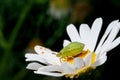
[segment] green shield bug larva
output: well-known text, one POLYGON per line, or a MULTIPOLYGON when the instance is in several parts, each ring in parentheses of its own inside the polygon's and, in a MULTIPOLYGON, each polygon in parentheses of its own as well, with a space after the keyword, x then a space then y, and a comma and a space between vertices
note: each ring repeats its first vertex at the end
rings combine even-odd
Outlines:
POLYGON ((68 57, 72 57, 77 55, 82 52, 83 49, 85 45, 83 43, 77 42, 72 42, 66 46, 61 50, 60 51, 57 55, 57 57, 62 57, 60 58, 68 57))

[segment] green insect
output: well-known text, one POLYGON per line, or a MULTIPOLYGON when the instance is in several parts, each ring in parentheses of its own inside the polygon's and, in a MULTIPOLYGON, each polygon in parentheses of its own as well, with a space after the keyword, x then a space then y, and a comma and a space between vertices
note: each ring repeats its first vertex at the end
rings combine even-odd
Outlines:
POLYGON ((58 55, 57 53, 57 57, 63 58, 66 57, 73 57, 81 53, 82 52, 85 45, 83 43, 77 42, 72 42, 66 46, 61 50, 60 51, 58 55))

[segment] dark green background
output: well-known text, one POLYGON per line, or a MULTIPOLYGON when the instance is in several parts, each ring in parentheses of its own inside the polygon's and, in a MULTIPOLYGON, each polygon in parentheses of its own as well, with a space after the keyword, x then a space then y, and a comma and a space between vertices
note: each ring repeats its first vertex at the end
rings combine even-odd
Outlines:
MULTIPOLYGON (((0 80, 50 80, 48 79, 55 80, 61 80, 65 79, 66 80, 70 80, 68 79, 63 78, 65 77, 58 78, 46 76, 35 74, 30 70, 26 70, 27 62, 25 62, 25 58, 24 56, 26 52, 25 50, 26 50, 30 41, 35 38, 39 38, 43 43, 46 47, 53 49, 51 50, 59 51, 62 47, 63 39, 69 39, 65 30, 67 25, 71 23, 70 20, 69 15, 67 16, 63 19, 54 19, 47 14, 46 13, 46 12, 49 7, 49 1, 51 0, 0 0, 0 80)), ((91 6, 92 6, 94 11, 87 17, 85 18, 84 23, 89 23, 87 24, 91 26, 92 22, 98 17, 102 17, 103 19, 103 26, 101 35, 102 35, 108 24, 112 21, 118 19, 120 19, 120 1, 118 0, 92 0, 90 1, 89 1, 91 6)), ((87 76, 77 79, 78 80, 120 80, 119 75, 120 65, 119 67, 120 61, 120 45, 114 49, 107 54, 108 58, 106 62, 106 63, 101 66, 100 66, 93 72, 92 76, 87 76)), ((74 23, 74 25, 78 28, 81 23, 74 23)), ((77 0, 72 0, 73 2, 77 0)))

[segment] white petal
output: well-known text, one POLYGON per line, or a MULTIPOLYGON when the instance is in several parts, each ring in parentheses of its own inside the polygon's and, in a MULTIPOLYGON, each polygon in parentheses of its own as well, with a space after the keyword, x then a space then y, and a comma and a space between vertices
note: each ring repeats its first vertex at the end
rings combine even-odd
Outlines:
POLYGON ((117 27, 117 23, 116 26, 114 26, 109 35, 105 41, 103 45, 106 45, 112 42, 115 38, 119 31, 119 28, 117 27))
POLYGON ((40 74, 52 76, 57 76, 55 77, 59 76, 57 77, 61 76, 65 75, 61 73, 62 69, 60 66, 56 66, 52 65, 50 66, 45 66, 38 69, 38 71, 34 71, 35 73, 40 74))
POLYGON ((99 66, 105 63, 107 59, 106 53, 103 54, 105 55, 103 55, 98 59, 96 61, 92 66, 99 66))
POLYGON ((77 30, 74 26, 75 25, 71 24, 67 26, 67 32, 72 42, 78 41, 76 42, 81 42, 81 40, 79 34, 77 30))
POLYGON ((63 47, 67 46, 70 42, 69 40, 64 40, 63 45, 63 47))
MULTIPOLYGON (((118 25, 118 20, 116 20, 112 22, 108 25, 108 27, 105 32, 102 38, 99 43, 95 52, 95 53, 99 53, 103 44, 106 39, 106 38, 114 27, 116 27, 116 23, 118 28, 119 23, 118 25)), ((109 41, 108 40, 108 42, 109 42, 109 41)))
POLYGON ((90 65, 92 54, 93 53, 90 53, 84 58, 84 62, 85 66, 86 66, 90 65))
POLYGON ((101 55, 103 54, 101 53, 107 52, 118 46, 120 43, 120 37, 119 37, 116 39, 111 43, 109 43, 109 44, 105 46, 105 44, 102 48, 100 56, 101 55))
POLYGON ((61 66, 53 65, 45 66, 38 69, 38 71, 50 72, 53 73, 57 72, 58 74, 58 72, 62 74, 63 73, 69 74, 68 73, 70 74, 75 72, 75 68, 74 70, 75 67, 72 67, 74 66, 70 64, 65 62, 66 63, 62 63, 61 66))
POLYGON ((97 41, 97 40, 99 36, 100 31, 102 26, 102 21, 103 23, 102 18, 97 18, 94 22, 91 29, 91 37, 92 35, 91 39, 93 40, 90 40, 92 45, 92 47, 91 51, 94 51, 97 41))
POLYGON ((39 74, 50 76, 56 77, 60 77, 65 75, 66 74, 58 73, 54 73, 41 71, 34 71, 34 73, 39 74))
POLYGON ((44 54, 49 54, 47 53, 53 54, 57 54, 57 52, 51 50, 42 46, 36 45, 34 48, 36 52, 37 53, 41 55, 44 54))
POLYGON ((60 59, 59 57, 55 57, 57 56, 55 55, 48 54, 44 56, 44 58, 49 64, 56 65, 60 65, 61 64, 60 59))
POLYGON ((76 71, 75 66, 72 64, 70 64, 66 62, 64 62, 64 64, 63 62, 61 66, 62 68, 62 72, 68 74, 74 74, 76 71))
POLYGON ((47 48, 40 46, 36 45, 38 46, 35 46, 35 50, 38 54, 42 56, 42 58, 44 58, 47 63, 55 65, 59 65, 60 64, 60 60, 56 55, 57 53, 58 55, 58 53, 51 50, 47 48))
POLYGON ((43 63, 47 63, 46 62, 42 56, 37 54, 34 54, 29 53, 25 54, 26 59, 27 57, 26 61, 38 61, 43 63))
POLYGON ((119 37, 113 41, 106 51, 108 52, 110 50, 114 48, 119 45, 120 45, 120 37, 119 37))
POLYGON ((109 43, 113 41, 117 35, 119 31, 119 30, 117 26, 115 27, 114 25, 114 27, 110 33, 107 39, 104 44, 105 44, 109 43))
POLYGON ((85 45, 85 49, 84 47, 85 51, 86 49, 90 49, 91 51, 91 45, 93 45, 89 43, 91 43, 91 35, 89 26, 86 24, 81 24, 79 29, 81 40, 82 38, 82 43, 86 44, 85 45))
POLYGON ((75 65, 76 70, 79 69, 80 69, 84 66, 84 62, 83 59, 79 58, 75 58, 74 63, 74 67, 75 65))
POLYGON ((51 72, 56 71, 61 72, 62 68, 60 66, 54 65, 48 65, 50 66, 45 66, 38 69, 38 71, 42 71, 51 72))
POLYGON ((29 63, 27 67, 25 68, 33 70, 37 70, 41 67, 44 66, 36 62, 32 62, 34 63, 29 63))

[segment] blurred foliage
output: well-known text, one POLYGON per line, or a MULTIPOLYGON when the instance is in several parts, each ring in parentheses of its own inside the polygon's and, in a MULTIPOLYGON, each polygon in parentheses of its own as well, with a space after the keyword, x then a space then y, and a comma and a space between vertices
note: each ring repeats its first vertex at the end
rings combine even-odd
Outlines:
MULTIPOLYGON (((59 51, 62 47, 63 39, 68 37, 65 30, 67 25, 71 23, 75 24, 78 28, 79 27, 78 25, 82 22, 87 22, 92 23, 91 20, 92 22, 95 18, 100 16, 108 20, 108 21, 112 19, 105 18, 108 17, 102 13, 100 14, 95 7, 96 5, 96 8, 101 8, 98 6, 100 4, 97 1, 98 5, 96 4, 96 1, 92 0, 93 1, 85 0, 87 3, 87 7, 83 3, 82 8, 79 6, 76 8, 78 9, 72 10, 76 12, 74 13, 71 11, 66 17, 59 19, 52 18, 52 16, 48 15, 47 10, 48 10, 50 6, 49 2, 52 0, 0 0, 0 80, 50 80, 48 79, 55 80, 60 80, 65 79, 64 77, 58 78, 34 74, 32 71, 26 70, 26 68, 27 62, 25 62, 25 58, 24 56, 26 52, 33 52, 33 46, 37 44, 45 46, 52 49, 52 50, 59 51), (78 16, 79 14, 84 16, 78 16), (90 11, 85 11, 86 9, 90 11), (90 8, 89 7, 91 8, 89 9, 86 8, 90 8), (95 4, 92 3, 94 3, 95 1, 95 4), (77 19, 80 18, 82 19, 77 19), (96 14, 95 12, 96 10, 96 14)), ((93 80, 101 80, 102 77, 101 76, 103 66, 101 66, 101 67, 95 70, 93 74, 94 77, 89 79, 93 80)), ((118 17, 119 11, 117 9, 118 13, 110 15, 109 13, 109 16, 116 19, 118 17)), ((75 6, 75 2, 76 3, 79 1, 85 1, 83 0, 70 0, 72 4, 71 6, 75 6)), ((119 7, 120 4, 117 3, 118 0, 112 0, 113 4, 119 6, 116 8, 119 8, 120 6, 119 7)), ((70 8, 73 9, 74 7, 70 8)), ((89 77, 91 76, 86 76, 89 77)))

